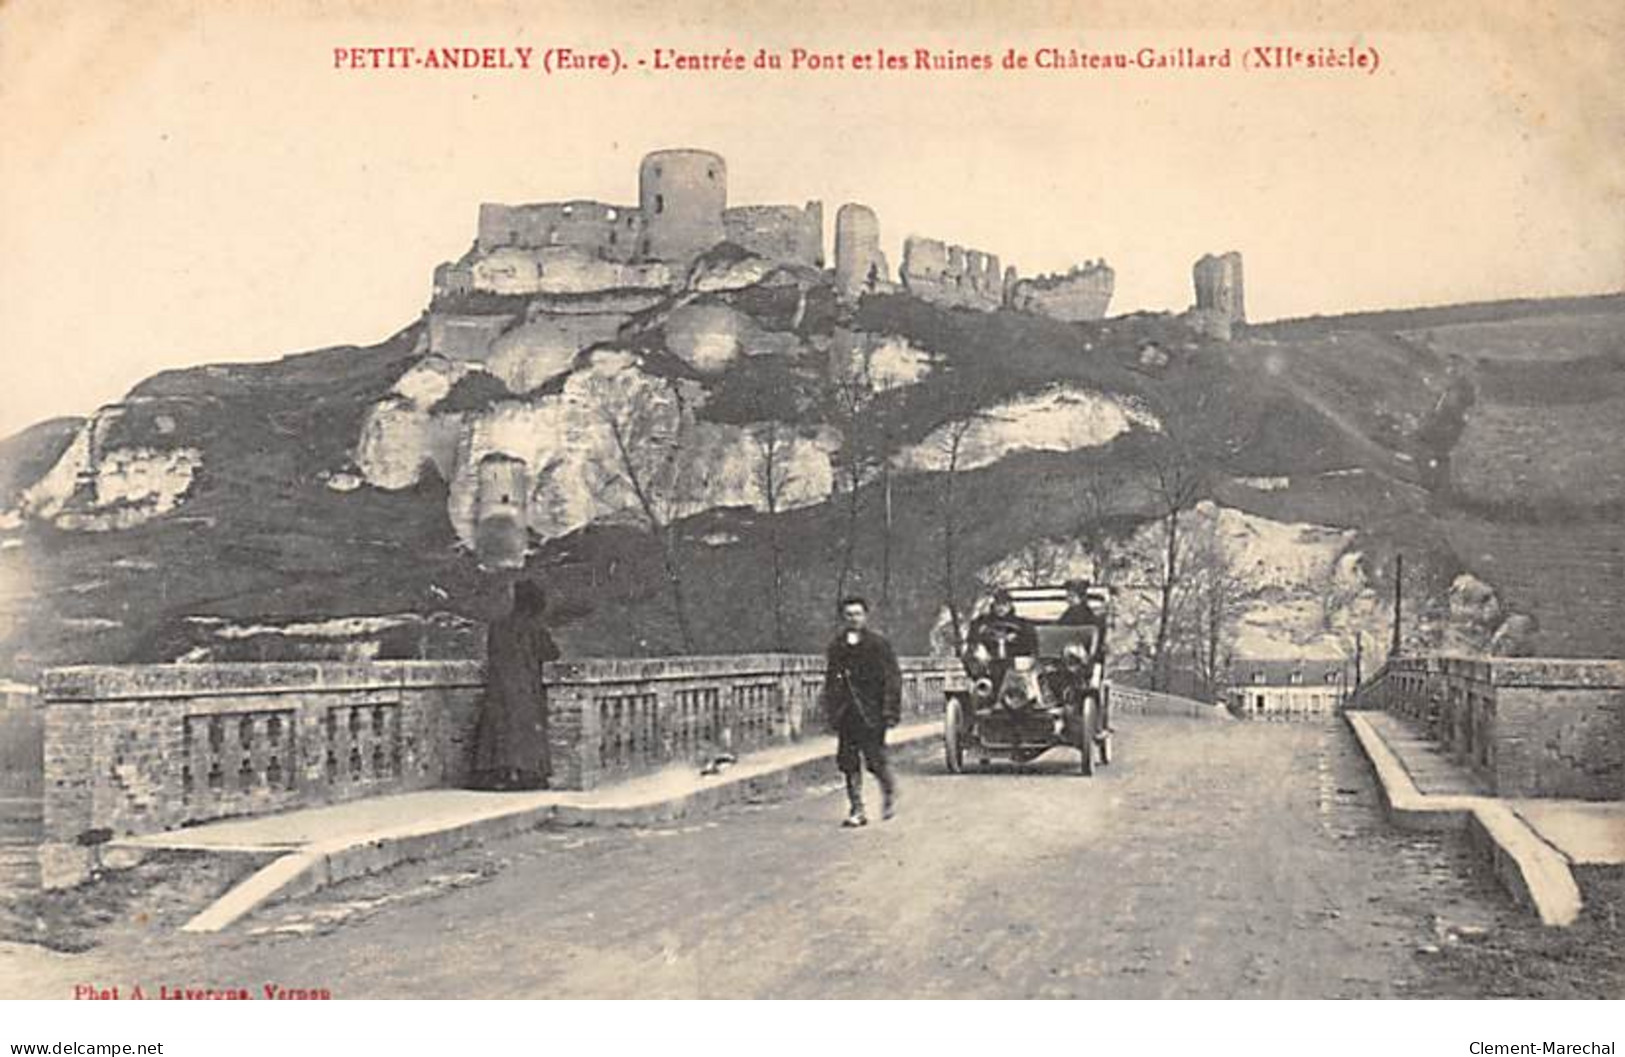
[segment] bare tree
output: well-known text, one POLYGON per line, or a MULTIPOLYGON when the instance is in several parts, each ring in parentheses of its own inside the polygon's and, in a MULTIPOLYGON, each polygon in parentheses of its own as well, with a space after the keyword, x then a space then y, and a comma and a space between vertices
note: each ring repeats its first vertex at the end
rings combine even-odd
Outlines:
POLYGON ((687 613, 677 521, 691 509, 694 492, 694 414, 682 387, 629 370, 593 376, 588 385, 587 402, 609 442, 605 451, 589 459, 598 476, 594 486, 599 497, 614 504, 629 494, 641 522, 660 548, 668 594, 684 651, 694 653, 695 643, 687 613))
POLYGON ((874 435, 875 431, 870 409, 874 394, 866 370, 861 368, 849 371, 832 368, 830 386, 830 413, 841 433, 843 440, 838 472, 838 483, 845 493, 845 510, 841 556, 836 581, 835 599, 844 597, 855 567, 859 518, 862 510, 862 489, 872 478, 878 462, 874 435))
POLYGON ((1040 586, 1052 583, 1061 577, 1065 568, 1064 553, 1061 545, 1052 539, 1034 539, 1025 544, 1014 556, 1018 576, 1029 586, 1040 586))
POLYGON ((891 600, 894 527, 893 492, 893 467, 890 455, 893 444, 890 417, 882 415, 878 418, 876 439, 880 442, 875 460, 879 467, 882 503, 881 598, 883 606, 889 606, 891 600))
POLYGON ((790 462, 791 431, 777 421, 769 421, 756 427, 752 434, 757 450, 756 478, 768 515, 768 535, 771 558, 771 598, 773 615, 775 648, 781 652, 788 649, 784 604, 784 576, 783 547, 778 515, 783 505, 785 493, 797 481, 790 462))
POLYGON ((1366 589, 1359 575, 1340 576, 1335 563, 1320 584, 1316 596, 1321 634, 1333 638, 1345 659, 1354 658, 1357 686, 1363 662, 1363 631, 1355 609, 1366 589))
POLYGON ((1075 535, 1090 559, 1095 582, 1105 585, 1113 584, 1131 564, 1130 552, 1110 531, 1110 517, 1115 511, 1125 483, 1124 475, 1117 467, 1103 467, 1094 469, 1078 486, 1076 494, 1081 508, 1075 535))
POLYGON ((1205 693, 1212 695, 1222 683, 1231 657, 1236 622, 1254 595, 1253 587, 1241 573, 1225 546, 1216 521, 1203 519, 1188 524, 1182 548, 1182 575, 1177 636, 1188 640, 1194 669, 1205 693))
POLYGON ((963 620, 957 597, 959 516, 958 509, 957 480, 967 437, 979 419, 974 413, 948 420, 938 431, 937 445, 942 461, 942 483, 940 512, 942 531, 942 587, 944 604, 948 611, 956 649, 964 642, 963 620))
POLYGON ((1183 447, 1170 441, 1159 449, 1151 459, 1150 487, 1155 514, 1160 527, 1160 559, 1151 569, 1151 582, 1158 601, 1158 618, 1152 650, 1152 689, 1166 690, 1169 683, 1178 602, 1185 572, 1182 545, 1183 519, 1202 492, 1204 481, 1199 465, 1183 447))

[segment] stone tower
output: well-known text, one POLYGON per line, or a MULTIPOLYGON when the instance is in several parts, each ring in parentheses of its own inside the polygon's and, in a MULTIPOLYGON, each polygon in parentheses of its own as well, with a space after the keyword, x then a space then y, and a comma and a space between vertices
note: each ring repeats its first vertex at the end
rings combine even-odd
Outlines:
POLYGON ((879 225, 877 216, 869 207, 855 203, 845 203, 837 212, 835 228, 835 261, 837 290, 844 296, 857 297, 869 289, 871 273, 876 280, 874 285, 880 286, 889 282, 887 262, 879 246, 879 225))
POLYGON ((518 568, 523 566, 528 545, 528 518, 529 470, 525 460, 500 452, 493 452, 484 456, 478 464, 474 511, 474 540, 476 554, 483 565, 495 568, 518 568))
POLYGON ((725 238, 724 217, 727 196, 726 163, 720 155, 706 151, 686 149, 657 151, 644 156, 639 171, 640 207, 644 220, 643 257, 685 265, 725 238))
POLYGON ((1213 311, 1228 322, 1245 323, 1244 281, 1241 256, 1239 252, 1231 251, 1219 256, 1205 255, 1192 266, 1197 311, 1213 311))

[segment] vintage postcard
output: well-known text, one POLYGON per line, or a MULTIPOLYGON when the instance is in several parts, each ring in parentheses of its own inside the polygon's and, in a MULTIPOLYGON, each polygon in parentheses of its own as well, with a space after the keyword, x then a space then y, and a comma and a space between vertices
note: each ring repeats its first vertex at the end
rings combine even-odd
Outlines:
POLYGON ((0 22, 0 998, 59 999, 1618 999, 1625 993, 1625 247, 1625 15, 1616 3, 857 3, 69 2, 6 0, 0 22))

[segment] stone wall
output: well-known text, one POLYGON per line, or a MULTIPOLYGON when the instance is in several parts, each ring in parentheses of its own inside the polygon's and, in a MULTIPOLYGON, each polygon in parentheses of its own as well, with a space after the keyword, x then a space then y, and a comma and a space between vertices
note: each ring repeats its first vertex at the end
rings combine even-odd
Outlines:
MULTIPOLYGON (((405 662, 189 664, 55 669, 44 674, 44 836, 38 860, 47 887, 76 884, 90 875, 99 843, 230 816, 251 815, 426 788, 462 786, 467 780, 483 677, 477 662, 405 662)), ((724 751, 742 753, 823 733, 818 705, 824 661, 813 656, 743 655, 635 660, 588 660, 546 666, 554 787, 581 790, 671 766, 697 765, 724 751)), ((904 658, 904 716, 922 718, 939 714, 945 689, 962 678, 956 661, 904 658)))
POLYGON ((1070 322, 1096 321, 1104 318, 1115 287, 1115 271, 1102 260, 1073 268, 1068 273, 1013 280, 1010 289, 1010 307, 1070 322))
POLYGON ((773 261, 819 268, 824 267, 822 204, 811 200, 805 207, 762 205, 727 208, 722 216, 727 240, 757 255, 773 261))
POLYGON ((989 310, 1000 308, 1004 301, 1005 277, 997 256, 927 238, 912 236, 905 241, 900 279, 910 292, 921 299, 944 305, 989 310))
POLYGON ((482 203, 479 210, 477 248, 482 255, 501 248, 539 249, 549 247, 570 247, 588 252, 607 260, 630 261, 637 256, 643 233, 643 218, 637 208, 589 200, 513 205, 482 203))
POLYGON ((39 852, 43 883, 49 887, 83 880, 94 861, 95 845, 108 839, 168 829, 227 816, 246 815, 424 788, 460 785, 466 778, 470 742, 482 682, 479 666, 471 662, 373 662, 369 663, 170 665, 55 669, 44 674, 44 841, 39 852))
POLYGON ((1527 658, 1470 659, 1452 656, 1394 659, 1362 688, 1357 703, 1406 716, 1420 725, 1457 759, 1477 771, 1498 795, 1516 797, 1554 797, 1605 800, 1625 799, 1625 661, 1527 658))

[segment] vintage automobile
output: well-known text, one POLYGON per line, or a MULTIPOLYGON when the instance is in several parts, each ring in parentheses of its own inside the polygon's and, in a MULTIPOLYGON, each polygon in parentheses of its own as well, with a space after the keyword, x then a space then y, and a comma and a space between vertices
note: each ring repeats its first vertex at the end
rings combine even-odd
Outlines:
POLYGON ((1067 590, 1062 586, 1008 589, 1017 621, 1002 623, 996 618, 984 618, 979 642, 973 642, 963 658, 971 688, 947 692, 943 735, 948 771, 962 773, 967 755, 975 756, 985 768, 995 756, 1023 764, 1058 746, 1080 751, 1080 774, 1093 775, 1097 763, 1111 762, 1111 739, 1103 721, 1111 692, 1105 676, 1106 638, 1110 626, 1111 594, 1105 587, 1090 587, 1088 594, 1089 623, 1059 623, 1067 607, 1067 590))

